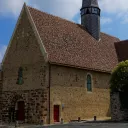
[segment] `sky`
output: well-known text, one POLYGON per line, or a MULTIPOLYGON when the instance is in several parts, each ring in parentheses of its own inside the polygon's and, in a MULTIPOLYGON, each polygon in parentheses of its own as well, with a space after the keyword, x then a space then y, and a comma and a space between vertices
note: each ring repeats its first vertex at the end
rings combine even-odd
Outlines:
MULTIPOLYGON (((82 5, 82 0, 0 0, 0 62, 2 61, 3 57, 4 54, 8 45, 13 32, 21 10, 24 3, 25 1, 27 5, 28 5, 50 14, 52 14, 76 23, 81 23, 80 16, 80 9, 82 5)), ((128 39, 128 12, 128 0, 98 0, 100 9, 101 9, 101 31, 113 36, 117 37, 121 40, 125 40, 128 39)))

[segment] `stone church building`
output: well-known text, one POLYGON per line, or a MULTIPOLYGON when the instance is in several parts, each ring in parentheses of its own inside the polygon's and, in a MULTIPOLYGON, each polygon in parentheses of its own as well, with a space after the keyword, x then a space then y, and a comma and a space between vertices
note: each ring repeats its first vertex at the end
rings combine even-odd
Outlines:
POLYGON ((75 120, 79 117, 82 119, 93 118, 94 116, 101 117, 110 117, 110 100, 109 81, 112 69, 118 64, 118 59, 114 43, 121 41, 117 38, 104 33, 100 32, 100 15, 101 11, 96 0, 83 0, 81 10, 81 24, 77 24, 55 16, 40 11, 24 4, 16 25, 14 32, 2 61, 0 77, 1 103, 0 109, 1 117, 3 121, 15 122, 16 120, 29 123, 39 123, 43 120, 44 123, 49 123, 60 122, 62 118, 64 122, 68 122, 71 120, 75 120))

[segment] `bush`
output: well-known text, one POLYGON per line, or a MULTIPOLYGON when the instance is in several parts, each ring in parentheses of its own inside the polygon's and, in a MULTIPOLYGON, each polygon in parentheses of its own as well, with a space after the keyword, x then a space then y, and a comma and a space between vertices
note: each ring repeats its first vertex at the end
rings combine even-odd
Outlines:
POLYGON ((110 82, 110 88, 111 92, 124 92, 124 90, 128 90, 128 60, 121 62, 116 66, 112 72, 110 82))

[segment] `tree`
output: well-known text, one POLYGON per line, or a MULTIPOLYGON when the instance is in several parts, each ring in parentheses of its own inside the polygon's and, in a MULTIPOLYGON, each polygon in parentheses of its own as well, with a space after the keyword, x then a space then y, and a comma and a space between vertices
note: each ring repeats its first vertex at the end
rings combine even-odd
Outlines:
POLYGON ((128 60, 124 61, 123 61, 118 64, 114 69, 112 72, 110 82, 110 88, 111 92, 123 92, 127 90, 128 92, 128 60))

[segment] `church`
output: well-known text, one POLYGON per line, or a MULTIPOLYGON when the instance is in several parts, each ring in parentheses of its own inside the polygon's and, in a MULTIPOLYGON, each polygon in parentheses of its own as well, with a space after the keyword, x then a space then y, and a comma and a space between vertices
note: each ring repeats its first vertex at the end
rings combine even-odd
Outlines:
POLYGON ((78 118, 85 119, 93 118, 94 116, 101 117, 111 117, 110 96, 109 81, 113 68, 117 65, 119 61, 115 43, 120 42, 118 38, 111 36, 100 31, 100 15, 101 11, 98 4, 98 0, 82 0, 82 8, 80 9, 81 19, 81 24, 77 24, 59 17, 51 15, 31 7, 24 4, 5 54, 3 58, 0 73, 1 107, 0 111, 1 115, 1 120, 7 122, 13 122, 18 121, 28 123, 39 123, 42 121, 46 124, 50 124, 62 121, 67 122, 73 120, 77 120, 78 118))

